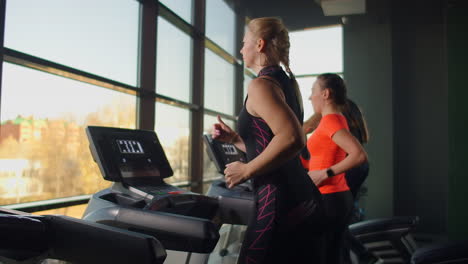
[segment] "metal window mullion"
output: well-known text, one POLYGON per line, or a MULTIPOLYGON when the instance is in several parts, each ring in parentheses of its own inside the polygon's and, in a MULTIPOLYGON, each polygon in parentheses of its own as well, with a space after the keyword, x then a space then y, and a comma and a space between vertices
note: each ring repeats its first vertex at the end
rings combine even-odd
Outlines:
POLYGON ((3 79, 2 81, 3 75, 3 63, 4 57, 3 59, 4 49, 4 40, 5 26, 6 6, 6 0, 0 0, 0 44, 1 54, 0 69, 0 122, 1 120, 1 111, 2 91, 2 87, 3 79))
POLYGON ((129 94, 134 95, 140 91, 136 87, 116 81, 100 76, 73 68, 37 57, 24 53, 4 47, 3 50, 3 61, 33 69, 56 75, 62 77, 94 85, 129 94))
POLYGON ((205 107, 204 112, 204 114, 210 115, 215 117, 218 116, 218 115, 224 119, 231 120, 235 122, 237 120, 235 115, 228 115, 228 114, 216 111, 211 109, 206 109, 205 107))
POLYGON ((229 53, 222 48, 217 44, 211 40, 207 38, 205 38, 205 45, 207 49, 208 49, 223 59, 227 62, 231 64, 241 64, 240 60, 229 53))
MULTIPOLYGON (((250 70, 246 68, 244 68, 244 74, 248 76, 253 79, 257 77, 255 73, 254 73, 250 70)), ((296 77, 297 79, 297 76, 296 77)))
POLYGON ((202 140, 203 128, 203 123, 204 87, 204 78, 205 42, 205 10, 206 0, 195 0, 193 8, 192 7, 194 26, 196 31, 200 33, 193 36, 192 63, 192 85, 191 96, 192 104, 198 105, 202 108, 198 110, 192 110, 190 113, 190 147, 190 168, 189 181, 191 184, 191 191, 200 193, 203 192, 203 144, 202 140))
POLYGON ((157 94, 155 94, 156 102, 158 102, 163 103, 169 105, 175 106, 177 107, 186 109, 191 110, 199 110, 200 108, 200 106, 190 103, 189 103, 176 99, 163 95, 155 93, 157 94))
POLYGON ((197 31, 195 27, 188 23, 183 19, 171 10, 169 9, 164 5, 160 3, 159 4, 158 15, 163 18, 169 22, 174 26, 180 30, 193 37, 196 35, 200 35, 201 33, 197 31))
POLYGON ((242 60, 240 57, 240 51, 242 47, 242 41, 244 32, 245 22, 245 11, 243 7, 237 2, 235 2, 235 7, 234 9, 236 17, 235 26, 235 39, 234 37, 235 45, 234 44, 237 60, 242 63, 235 64, 235 71, 234 75, 235 85, 235 93, 234 112, 236 116, 241 110, 243 106, 244 97, 243 93, 244 73, 244 68, 242 60))
POLYGON ((199 106, 160 94, 151 91, 145 90, 100 76, 63 65, 17 51, 8 48, 4 48, 4 53, 3 60, 10 63, 45 72, 69 79, 82 82, 120 92, 132 95, 140 94, 140 96, 163 103, 187 109, 199 109, 199 106))
POLYGON ((142 1, 140 7, 139 45, 138 84, 141 91, 140 95, 137 99, 137 114, 136 118, 137 122, 137 128, 141 129, 154 130, 155 122, 155 100, 154 98, 156 90, 156 63, 157 31, 157 25, 158 5, 157 1, 142 1))

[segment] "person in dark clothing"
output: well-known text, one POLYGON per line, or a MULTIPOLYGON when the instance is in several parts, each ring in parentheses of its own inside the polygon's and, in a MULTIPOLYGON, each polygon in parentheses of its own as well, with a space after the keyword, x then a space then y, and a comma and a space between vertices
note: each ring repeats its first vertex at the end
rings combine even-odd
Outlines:
POLYGON ((213 137, 218 140, 232 143, 247 154, 248 163, 235 162, 227 164, 225 172, 226 185, 230 188, 249 179, 253 182, 255 208, 243 241, 238 263, 326 263, 324 259, 325 234, 323 230, 324 210, 321 194, 301 166, 299 154, 304 145, 304 136, 301 129, 303 113, 301 96, 294 76, 289 67, 289 33, 279 18, 256 18, 249 22, 241 51, 245 65, 257 73, 257 77, 250 82, 244 105, 238 117, 237 129, 238 133, 225 124, 218 115, 218 123, 214 124, 213 137), (280 63, 284 66, 286 72, 281 68, 280 63))

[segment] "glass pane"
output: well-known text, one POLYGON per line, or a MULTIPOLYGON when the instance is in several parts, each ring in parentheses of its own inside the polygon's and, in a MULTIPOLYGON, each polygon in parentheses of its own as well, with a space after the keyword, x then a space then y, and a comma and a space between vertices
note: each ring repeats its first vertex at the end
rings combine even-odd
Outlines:
POLYGON ((160 103, 156 103, 156 115, 155 130, 160 141, 163 147, 174 173, 174 175, 166 180, 166 182, 171 183, 186 181, 188 180, 189 168, 189 111, 184 109, 160 103))
POLYGON ((161 0, 158 2, 160 2, 170 9, 179 16, 183 19, 189 23, 191 23, 192 19, 191 20, 192 8, 192 0, 161 0))
POLYGON ((244 75, 244 84, 243 82, 244 88, 243 86, 244 91, 243 89, 244 95, 244 101, 247 95, 248 90, 248 86, 250 82, 253 79, 250 76, 246 75, 244 75))
POLYGON ((209 50, 205 48, 205 89, 204 93, 205 107, 206 108, 231 115, 233 115, 234 109, 234 66, 230 64, 209 50))
POLYGON ((304 110, 304 120, 306 120, 314 113, 311 101, 310 102, 309 98, 311 94, 311 90, 312 86, 316 79, 316 77, 306 77, 304 78, 299 78, 297 79, 302 97, 303 104, 304 110))
POLYGON ((7 2, 5 36, 5 46, 9 48, 105 77, 128 84, 136 86, 138 48, 139 2, 131 0, 82 0, 78 1, 50 0, 39 1, 35 0, 16 0, 7 2))
MULTIPOLYGON (((206 150, 206 146, 204 144, 203 158, 204 156, 203 169, 203 178, 206 179, 223 176, 217 171, 217 170, 215 165, 208 155, 206 150)), ((204 115, 204 133, 211 134, 211 133, 213 129, 213 124, 217 123, 217 117, 209 115, 204 115)), ((232 120, 224 119, 223 117, 223 121, 229 126, 233 129, 236 130, 235 124, 232 120)), ((203 190, 206 191, 208 190, 203 190)))
POLYGON ((159 16, 158 21, 158 32, 157 55, 157 63, 156 92, 160 94, 184 101, 189 103, 190 97, 191 63, 191 49, 192 39, 187 35, 159 16))
POLYGON ((237 51, 234 50, 235 39, 235 14, 233 10, 227 5, 225 1, 215 0, 206 0, 206 36, 213 41, 230 54, 234 55, 237 51))
POLYGON ((91 157, 88 140, 85 133, 86 126, 93 125, 135 128, 135 97, 95 86, 30 69, 7 63, 3 63, 3 72, 1 106, 0 147, 0 205, 93 193, 110 185, 108 181, 104 181, 98 167, 91 157))
POLYGON ((290 41, 291 45, 290 50, 290 59, 291 69, 295 75, 305 74, 309 74, 329 72, 343 72, 343 51, 342 30, 342 26, 332 26, 334 27, 329 27, 290 32, 290 41))

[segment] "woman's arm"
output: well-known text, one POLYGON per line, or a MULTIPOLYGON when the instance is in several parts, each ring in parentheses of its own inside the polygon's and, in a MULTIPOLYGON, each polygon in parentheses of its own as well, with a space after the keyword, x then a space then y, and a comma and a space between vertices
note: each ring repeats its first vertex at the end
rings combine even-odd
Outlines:
POLYGON ((345 159, 333 165, 329 168, 323 170, 315 171, 309 171, 309 175, 318 187, 324 180, 328 178, 327 169, 331 169, 335 175, 340 174, 363 163, 367 160, 367 155, 361 144, 357 140, 349 131, 345 129, 341 129, 332 136, 332 140, 342 149, 348 154, 345 159))
POLYGON ((231 141, 231 144, 234 144, 237 148, 245 153, 246 153, 246 147, 244 142, 240 136, 236 133, 236 134, 235 138, 231 141))
POLYGON ((244 152, 246 152, 246 149, 245 144, 240 136, 233 130, 227 125, 224 122, 218 114, 217 118, 219 123, 214 124, 213 128, 212 138, 216 139, 220 141, 233 144, 239 149, 244 152))
POLYGON ((269 81, 258 78, 251 81, 248 89, 249 97, 246 107, 250 114, 261 118, 268 124, 274 135, 272 139, 260 155, 246 164, 236 162, 228 164, 225 171, 226 181, 229 187, 233 186, 248 179, 270 171, 278 167, 296 155, 304 146, 305 138, 302 131, 301 126, 294 113, 286 103, 281 88, 269 81))
POLYGON ((345 159, 334 165, 330 167, 336 175, 345 172, 350 169, 358 166, 367 161, 367 154, 360 143, 357 140, 349 131, 345 129, 341 129, 332 136, 332 140, 342 149, 348 154, 345 159))

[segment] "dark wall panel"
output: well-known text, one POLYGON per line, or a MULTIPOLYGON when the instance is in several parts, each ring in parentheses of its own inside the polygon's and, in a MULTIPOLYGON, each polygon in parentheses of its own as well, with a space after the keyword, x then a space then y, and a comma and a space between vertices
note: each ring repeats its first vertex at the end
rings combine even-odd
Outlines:
POLYGON ((448 186, 448 96, 444 17, 442 1, 424 1, 424 5, 405 5, 406 1, 394 1, 392 11, 392 39, 393 71, 395 136, 395 188, 395 215, 416 215, 420 217, 420 224, 418 228, 419 232, 444 233, 446 229, 448 186))
POLYGON ((348 22, 343 26, 344 37, 344 76, 348 86, 349 95, 362 109, 366 118, 370 134, 370 141, 365 147, 369 157, 370 165, 370 173, 365 184, 368 189, 368 195, 364 197, 361 203, 365 208, 367 218, 388 217, 393 216, 393 126, 393 110, 392 77, 391 36, 390 24, 388 22, 388 12, 380 8, 388 2, 383 0, 368 6, 368 13, 364 15, 348 16, 348 22))
POLYGON ((449 203, 448 226, 450 238, 457 239, 466 239, 468 236, 468 201, 466 187, 468 184, 467 170, 468 158, 467 152, 468 144, 468 137, 466 136, 468 123, 468 110, 467 106, 468 90, 466 78, 468 71, 467 61, 468 61, 468 24, 466 17, 468 11, 468 7, 466 2, 462 4, 463 1, 452 1, 453 3, 448 7, 447 28, 448 64, 449 106, 449 127, 450 135, 449 139, 450 151, 449 189, 450 193, 449 198, 449 203))

